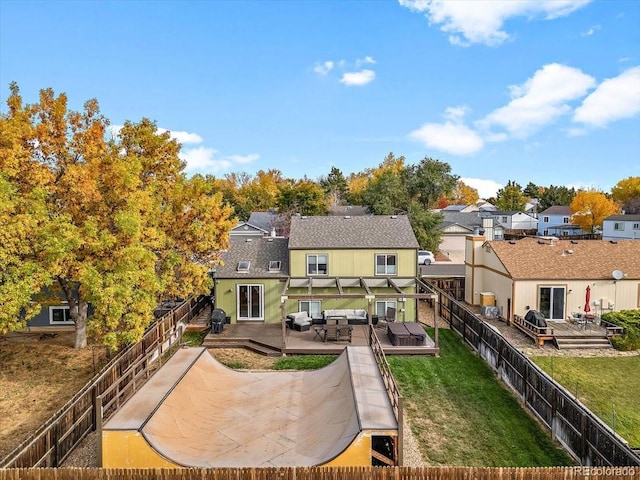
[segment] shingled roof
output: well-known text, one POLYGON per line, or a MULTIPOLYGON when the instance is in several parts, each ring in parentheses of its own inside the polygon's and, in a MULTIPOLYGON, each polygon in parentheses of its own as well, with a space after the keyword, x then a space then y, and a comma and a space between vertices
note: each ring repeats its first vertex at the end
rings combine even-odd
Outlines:
POLYGON ((291 222, 289 249, 346 249, 369 248, 389 248, 418 249, 419 246, 407 216, 401 215, 397 216, 356 216, 352 217, 324 216, 293 216, 291 222))
POLYGON ((543 211, 539 213, 539 216, 548 215, 557 215, 570 216, 570 208, 571 207, 567 206, 553 205, 555 206, 551 206, 543 211))
POLYGON ((230 236, 230 245, 229 250, 222 253, 221 258, 225 265, 216 268, 216 278, 274 278, 287 277, 289 272, 288 251, 287 246, 288 240, 284 238, 260 237, 247 238, 230 236), (279 271, 270 271, 269 266, 271 261, 281 261, 281 267, 279 271), (243 261, 250 262, 248 271, 244 272, 238 271, 238 264, 243 261))
POLYGON ((627 279, 640 279, 640 241, 634 240, 605 241, 601 240, 583 240, 579 241, 561 240, 539 240, 535 238, 526 238, 515 242, 499 241, 487 242, 514 280, 578 280, 585 279, 594 280, 611 279, 613 270, 620 270, 625 274, 627 279))

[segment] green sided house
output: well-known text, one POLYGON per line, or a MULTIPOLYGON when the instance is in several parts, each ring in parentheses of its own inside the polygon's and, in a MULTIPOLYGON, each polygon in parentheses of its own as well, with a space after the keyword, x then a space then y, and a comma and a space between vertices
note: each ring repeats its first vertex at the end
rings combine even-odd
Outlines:
POLYGON ((220 255, 224 265, 217 268, 215 275, 215 308, 223 309, 232 323, 252 322, 275 323, 283 322, 286 315, 298 312, 307 312, 308 318, 321 319, 323 312, 348 309, 364 312, 364 323, 370 323, 373 318, 385 318, 388 312, 395 312, 394 320, 411 322, 417 320, 417 306, 419 298, 431 298, 428 289, 417 277, 417 253, 419 246, 407 216, 294 216, 291 221, 289 238, 271 237, 250 238, 230 237, 230 249, 220 255))

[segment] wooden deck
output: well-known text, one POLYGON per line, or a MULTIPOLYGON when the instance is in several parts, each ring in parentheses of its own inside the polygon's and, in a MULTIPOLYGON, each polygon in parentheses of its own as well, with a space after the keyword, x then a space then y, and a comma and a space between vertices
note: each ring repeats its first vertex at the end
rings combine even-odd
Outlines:
MULTIPOLYGON (((340 354, 347 345, 360 346, 368 346, 368 325, 354 325, 351 342, 347 341, 331 341, 323 342, 321 337, 312 327, 309 331, 300 332, 286 328, 284 343, 281 324, 247 323, 225 325, 223 332, 219 334, 208 334, 203 343, 206 348, 246 348, 266 355, 299 354, 340 354)), ((386 326, 379 325, 374 328, 385 354, 390 355, 439 355, 439 349, 427 334, 425 346, 397 347, 392 345, 387 337, 386 326)))
POLYGON ((514 320, 514 326, 534 340, 539 345, 543 345, 545 341, 553 341, 556 346, 560 349, 574 348, 612 348, 609 338, 612 334, 621 333, 619 332, 612 332, 612 330, 595 322, 589 322, 580 324, 561 321, 547 321, 547 327, 537 327, 525 321, 520 317, 516 316, 514 320))

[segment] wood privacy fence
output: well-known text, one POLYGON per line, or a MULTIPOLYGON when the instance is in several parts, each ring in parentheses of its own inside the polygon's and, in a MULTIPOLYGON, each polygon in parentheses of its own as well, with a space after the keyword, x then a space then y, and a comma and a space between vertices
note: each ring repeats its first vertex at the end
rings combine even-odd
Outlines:
POLYGON ((0 468, 29 467, 58 467, 87 434, 96 429, 98 423, 110 417, 126 399, 132 395, 150 375, 156 364, 161 364, 164 355, 179 344, 186 324, 203 309, 207 301, 206 296, 198 299, 192 297, 153 322, 147 329, 140 342, 123 349, 70 400, 48 420, 31 436, 0 462, 0 468))
POLYGON ((14 469, 0 470, 0 480, 146 480, 150 479, 173 480, 362 480, 493 480, 554 480, 560 478, 566 480, 619 480, 623 479, 640 480, 640 468, 630 467, 536 467, 520 468, 498 467, 289 467, 285 468, 164 469, 107 469, 85 468, 41 469, 14 469))
POLYGON ((369 325, 369 343, 375 358, 393 410, 398 424, 398 435, 396 447, 397 457, 397 465, 403 466, 403 458, 404 454, 403 449, 404 438, 403 405, 403 399, 385 355, 373 325, 369 325))
POLYGON ((554 439, 560 442, 571 455, 582 465, 611 466, 640 466, 640 457, 627 444, 622 438, 613 431, 564 388, 506 341, 499 333, 462 304, 441 290, 437 289, 439 299, 439 315, 448 321, 452 329, 458 333, 517 395, 538 419, 550 430, 554 439))

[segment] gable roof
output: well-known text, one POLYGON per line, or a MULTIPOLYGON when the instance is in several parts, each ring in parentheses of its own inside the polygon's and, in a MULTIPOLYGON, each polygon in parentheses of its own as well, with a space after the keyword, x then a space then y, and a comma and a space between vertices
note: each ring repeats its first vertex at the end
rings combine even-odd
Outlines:
POLYGON ((482 217, 478 215, 478 212, 455 212, 442 210, 440 213, 443 215, 443 220, 439 228, 443 229, 451 225, 456 224, 473 230, 473 227, 477 226, 482 227, 482 217))
POLYGON ((513 279, 522 280, 530 279, 551 280, 587 279, 592 280, 612 279, 612 271, 621 270, 626 274, 628 279, 640 279, 640 242, 636 240, 621 240, 614 242, 599 240, 583 240, 579 241, 561 240, 542 240, 534 238, 526 238, 515 242, 499 241, 487 242, 505 267, 513 279))
POLYGON ((387 248, 418 249, 419 246, 408 219, 404 214, 397 216, 356 216, 352 217, 324 216, 293 216, 291 221, 289 249, 341 249, 364 248, 387 248))
POLYGON ((604 221, 640 221, 640 214, 624 214, 620 215, 611 215, 605 218, 604 221))
POLYGON ((549 216, 550 215, 556 215, 569 216, 571 215, 569 206, 565 206, 555 205, 550 207, 539 213, 540 216, 545 215, 549 216))
POLYGON ((277 278, 288 276, 289 269, 287 239, 283 238, 263 237, 254 237, 250 239, 236 236, 228 238, 230 243, 229 250, 221 253, 221 259, 225 264, 216 268, 216 278, 266 278, 270 277, 277 278), (248 272, 238 272, 238 264, 243 261, 250 261, 248 272), (281 261, 280 271, 269 271, 269 265, 271 261, 281 261))
POLYGON ((249 224, 263 230, 267 232, 271 232, 272 228, 276 228, 276 230, 279 228, 280 224, 283 220, 281 215, 279 213, 266 211, 268 212, 252 212, 247 222, 249 224))
POLYGON ((445 208, 441 209, 441 212, 459 212, 467 208, 469 206, 467 205, 447 205, 445 208))
POLYGON ((266 230, 251 224, 248 222, 239 222, 236 226, 231 229, 230 235, 255 234, 267 234, 270 232, 266 230))

